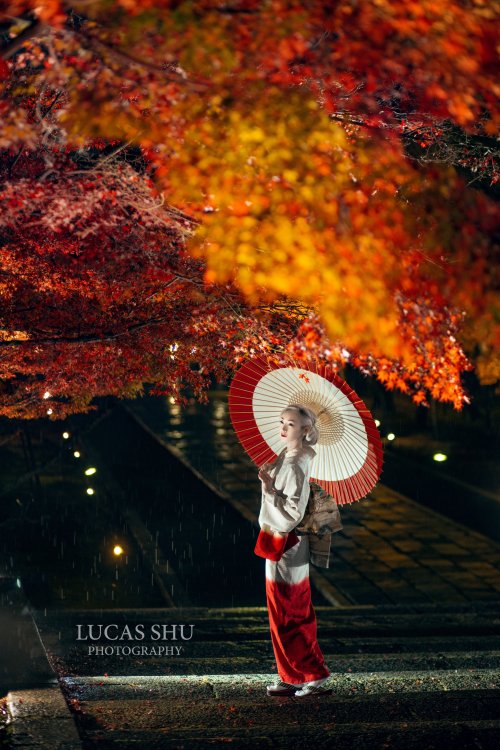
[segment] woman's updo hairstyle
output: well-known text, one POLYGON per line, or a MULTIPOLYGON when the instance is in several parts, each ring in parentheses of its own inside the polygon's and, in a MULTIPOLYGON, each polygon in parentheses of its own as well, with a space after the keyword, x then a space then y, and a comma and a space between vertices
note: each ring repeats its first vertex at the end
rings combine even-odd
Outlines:
POLYGON ((314 445, 318 442, 319 432, 316 423, 316 414, 311 410, 301 405, 292 404, 282 410, 282 414, 287 411, 295 411, 299 413, 302 425, 307 428, 307 433, 304 438, 304 442, 310 445, 314 445))

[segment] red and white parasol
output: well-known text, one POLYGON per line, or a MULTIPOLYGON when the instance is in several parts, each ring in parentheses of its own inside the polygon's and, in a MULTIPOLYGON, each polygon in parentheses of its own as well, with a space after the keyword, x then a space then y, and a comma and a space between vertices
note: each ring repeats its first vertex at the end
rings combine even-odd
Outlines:
POLYGON ((239 440, 251 458, 258 466, 274 460, 284 447, 280 434, 280 414, 288 405, 295 404, 306 406, 316 414, 319 439, 314 448, 316 455, 312 463, 311 481, 317 482, 341 505, 354 502, 364 497, 373 489, 381 474, 383 459, 382 443, 372 415, 353 389, 333 371, 330 365, 319 365, 283 366, 273 361, 259 357, 245 362, 233 378, 229 393, 229 408, 231 419, 239 440))

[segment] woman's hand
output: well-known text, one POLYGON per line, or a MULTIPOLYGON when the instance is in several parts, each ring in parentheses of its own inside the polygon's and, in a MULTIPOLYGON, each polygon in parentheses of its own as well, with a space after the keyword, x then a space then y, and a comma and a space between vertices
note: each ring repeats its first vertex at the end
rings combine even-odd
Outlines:
POLYGON ((271 491, 273 484, 273 479, 269 473, 268 468, 268 464, 264 464, 259 471, 258 476, 267 492, 271 491))

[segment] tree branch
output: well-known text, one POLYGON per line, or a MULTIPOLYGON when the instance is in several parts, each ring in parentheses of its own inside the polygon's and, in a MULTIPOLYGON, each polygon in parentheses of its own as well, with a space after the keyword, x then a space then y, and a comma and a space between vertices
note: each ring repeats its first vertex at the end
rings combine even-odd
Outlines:
POLYGON ((103 48, 107 52, 114 57, 130 65, 130 63, 151 70, 161 73, 166 80, 175 83, 189 86, 193 91, 201 93, 206 92, 209 87, 209 83, 194 82, 189 80, 186 73, 182 72, 178 72, 179 68, 174 67, 174 63, 167 64, 164 66, 155 64, 141 59, 134 56, 129 53, 117 48, 93 35, 83 32, 81 29, 77 31, 75 29, 72 33, 87 41, 89 47, 95 50, 95 46, 103 48), (170 73, 166 72, 170 69, 170 73))
POLYGON ((27 40, 37 35, 46 28, 37 18, 27 27, 8 43, 0 49, 0 57, 4 59, 10 59, 24 44, 27 40))
POLYGON ((0 349, 5 347, 47 344, 59 344, 66 343, 70 344, 85 343, 96 343, 115 339, 146 327, 163 323, 171 320, 171 316, 148 320, 129 326, 126 330, 116 333, 111 333, 98 336, 87 335, 74 338, 70 337, 59 337, 55 338, 51 337, 32 339, 13 339, 0 341, 0 349))

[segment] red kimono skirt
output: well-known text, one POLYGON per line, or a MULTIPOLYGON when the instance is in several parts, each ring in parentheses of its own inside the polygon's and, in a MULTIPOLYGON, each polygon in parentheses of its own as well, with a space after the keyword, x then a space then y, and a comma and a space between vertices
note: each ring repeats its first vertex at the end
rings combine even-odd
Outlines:
POLYGON ((266 557, 265 569, 266 581, 266 595, 272 643, 279 676, 285 682, 293 684, 301 684, 326 677, 330 674, 317 641, 317 627, 315 611, 312 604, 309 574, 309 541, 307 535, 297 537, 293 532, 289 536, 284 552, 277 562, 266 557), (298 537, 298 543, 292 543, 298 537))

